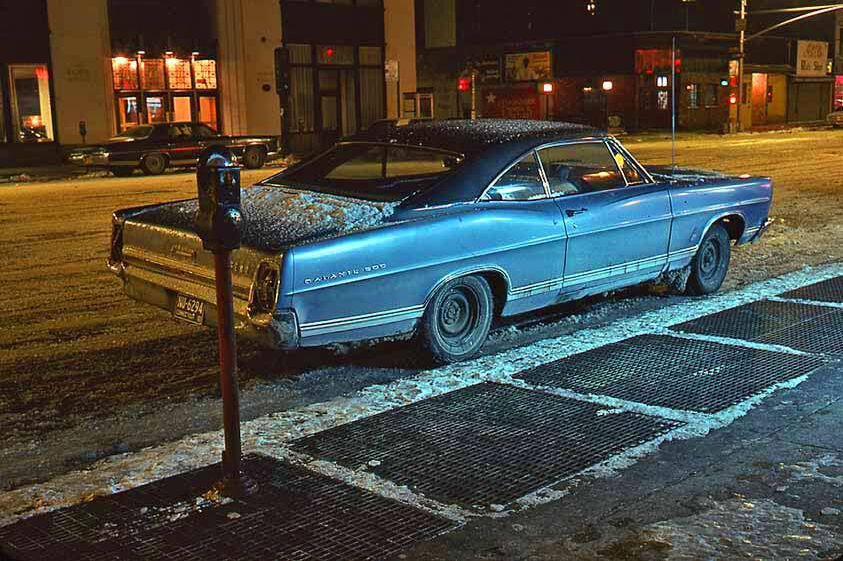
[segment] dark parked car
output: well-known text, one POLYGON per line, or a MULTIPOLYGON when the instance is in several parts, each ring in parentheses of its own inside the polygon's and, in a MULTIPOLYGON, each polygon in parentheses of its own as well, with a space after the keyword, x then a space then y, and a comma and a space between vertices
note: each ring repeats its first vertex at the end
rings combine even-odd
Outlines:
MULTIPOLYGON (((243 212, 247 222, 242 247, 232 254, 237 328, 273 348, 290 349, 413 333, 438 362, 462 360, 475 354, 487 338, 492 320, 676 274, 687 279, 687 291, 698 296, 719 290, 729 268, 731 247, 757 240, 767 228, 772 194, 771 178, 642 167, 616 139, 583 126, 548 122, 484 120, 424 122, 367 132, 242 191, 243 212)), ((216 322, 213 259, 195 232, 196 199, 121 210, 114 213, 110 265, 131 297, 170 311, 177 318, 211 326, 216 322)))
POLYGON ((162 173, 169 167, 196 165, 199 153, 208 146, 214 145, 225 146, 231 149, 245 167, 255 169, 262 167, 268 159, 278 153, 280 145, 279 136, 225 136, 203 123, 173 122, 168 123, 140 125, 130 128, 101 145, 76 148, 66 156, 69 163, 90 167, 107 168, 118 176, 129 176, 139 167, 146 175, 156 175, 162 173))

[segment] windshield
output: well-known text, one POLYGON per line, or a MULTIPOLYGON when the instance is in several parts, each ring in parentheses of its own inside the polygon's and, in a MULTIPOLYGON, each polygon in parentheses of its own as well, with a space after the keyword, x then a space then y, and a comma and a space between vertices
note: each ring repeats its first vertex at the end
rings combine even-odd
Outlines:
POLYGON ((265 183, 271 184, 282 183, 315 191, 377 201, 399 201, 416 192, 430 186, 455 169, 462 161, 462 155, 433 149, 407 146, 365 143, 343 143, 313 160, 291 170, 268 179, 265 183))
POLYGON ((138 126, 132 127, 123 132, 116 137, 145 138, 151 135, 153 127, 149 125, 142 125, 138 126))

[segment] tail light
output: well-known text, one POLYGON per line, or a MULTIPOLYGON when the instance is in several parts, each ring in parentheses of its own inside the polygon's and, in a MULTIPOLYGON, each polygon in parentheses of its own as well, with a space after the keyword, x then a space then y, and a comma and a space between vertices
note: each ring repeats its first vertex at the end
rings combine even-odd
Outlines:
POLYGON ((277 303, 279 289, 280 273, 277 267, 269 263, 264 262, 260 265, 254 282, 253 299, 252 298, 255 311, 270 313, 274 311, 277 303))

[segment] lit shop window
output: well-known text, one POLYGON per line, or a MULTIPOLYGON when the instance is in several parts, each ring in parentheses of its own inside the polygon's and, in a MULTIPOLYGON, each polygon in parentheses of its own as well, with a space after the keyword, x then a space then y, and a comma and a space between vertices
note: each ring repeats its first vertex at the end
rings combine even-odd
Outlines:
POLYGON ((164 75, 164 61, 161 59, 143 59, 141 62, 141 67, 142 83, 143 89, 152 90, 162 90, 165 88, 164 75))
POLYGON ((193 63, 195 86, 196 89, 217 89, 216 65, 216 61, 212 60, 194 60, 193 63))
POLYGON ((138 67, 137 60, 124 57, 113 57, 112 62, 113 77, 114 85, 114 89, 119 90, 135 90, 139 88, 138 77, 138 67))
POLYGON ((666 88, 668 85, 668 78, 665 74, 656 78, 656 86, 660 88, 666 88))
POLYGON ((217 103, 216 97, 212 96, 199 96, 199 121, 206 124, 215 130, 218 130, 217 103))
POLYGON ((192 89, 190 66, 190 61, 188 60, 169 57, 166 61, 167 78, 170 89, 192 89))
POLYGON ((10 65, 10 80, 13 123, 15 140, 19 142, 48 142, 54 140, 49 83, 49 73, 46 65, 10 65))
POLYGON ((692 83, 687 85, 687 89, 689 94, 689 109, 695 109, 700 107, 700 85, 696 83, 692 83))
POLYGON ((139 124, 138 97, 136 96, 130 96, 122 97, 122 96, 117 99, 119 122, 119 131, 121 132, 139 124))

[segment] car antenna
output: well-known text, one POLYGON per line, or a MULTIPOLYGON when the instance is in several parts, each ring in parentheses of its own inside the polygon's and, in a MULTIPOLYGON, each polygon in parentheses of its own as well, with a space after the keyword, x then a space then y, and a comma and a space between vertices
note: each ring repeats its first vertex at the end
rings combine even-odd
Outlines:
POLYGON ((671 115, 672 137, 671 151, 672 153, 672 172, 675 173, 676 169, 676 37, 672 36, 671 61, 671 115))

